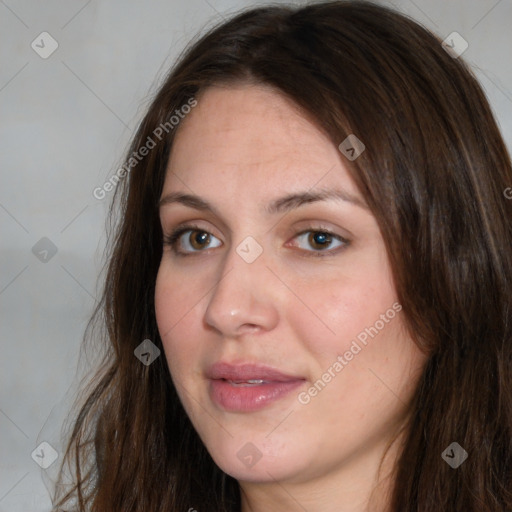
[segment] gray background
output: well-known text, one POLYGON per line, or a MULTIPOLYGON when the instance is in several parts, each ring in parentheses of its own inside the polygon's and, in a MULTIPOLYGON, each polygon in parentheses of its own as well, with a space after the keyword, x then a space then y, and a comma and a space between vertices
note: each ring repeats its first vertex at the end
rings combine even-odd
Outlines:
MULTIPOLYGON (((70 0, 66 1, 0 0, 0 168, 2 183, 0 191, 1 254, 0 295, 1 320, 0 399, 0 512, 50 510, 48 490, 60 459, 44 471, 31 459, 31 452, 44 440, 61 452, 59 432, 80 374, 86 369, 86 363, 77 364, 82 335, 98 294, 98 276, 102 261, 105 215, 112 192, 103 200, 94 199, 92 191, 114 173, 148 101, 148 96, 190 38, 238 9, 264 3, 239 0, 153 0, 145 3, 132 0, 70 0), (56 51, 44 60, 31 46, 32 40, 42 48, 40 34, 45 30, 59 43, 56 51), (32 249, 43 236, 51 240, 58 252, 44 254, 44 242, 32 249)), ((456 30, 470 44, 463 57, 471 63, 490 100, 509 148, 512 140, 512 67, 510 63, 512 0, 397 0, 392 4, 444 37, 456 30)), ((49 39, 44 39, 45 52, 49 47, 49 39)))

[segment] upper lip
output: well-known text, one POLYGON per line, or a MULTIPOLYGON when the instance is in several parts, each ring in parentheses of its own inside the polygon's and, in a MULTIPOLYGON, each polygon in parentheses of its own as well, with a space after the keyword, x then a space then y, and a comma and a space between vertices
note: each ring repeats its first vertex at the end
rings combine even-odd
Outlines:
POLYGON ((251 363, 241 364, 232 364, 225 362, 218 362, 210 366, 206 374, 209 379, 219 380, 221 379, 235 381, 260 380, 275 382, 285 382, 299 380, 304 380, 303 377, 294 376, 283 373, 271 367, 263 365, 251 363))

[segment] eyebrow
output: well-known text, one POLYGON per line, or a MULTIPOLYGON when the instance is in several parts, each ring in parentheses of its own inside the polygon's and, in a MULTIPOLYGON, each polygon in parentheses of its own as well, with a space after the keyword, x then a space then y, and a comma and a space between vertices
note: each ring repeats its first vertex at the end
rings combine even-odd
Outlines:
MULTIPOLYGON (((333 200, 347 202, 364 209, 368 210, 368 206, 364 201, 353 195, 341 189, 322 189, 313 192, 309 191, 294 193, 285 196, 271 201, 265 208, 266 213, 273 215, 273 214, 284 213, 308 204, 321 201, 333 200)), ((196 195, 176 192, 165 195, 159 201, 159 208, 169 204, 178 203, 200 211, 209 211, 217 216, 219 214, 212 205, 202 198, 196 195)))

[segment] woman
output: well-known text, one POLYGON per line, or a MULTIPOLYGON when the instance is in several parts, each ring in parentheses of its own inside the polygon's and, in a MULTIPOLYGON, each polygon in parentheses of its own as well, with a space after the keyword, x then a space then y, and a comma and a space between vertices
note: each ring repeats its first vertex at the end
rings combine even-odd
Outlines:
POLYGON ((114 240, 103 299, 95 317, 106 319, 108 355, 76 422, 67 454, 77 484, 67 494, 60 489, 58 511, 73 505, 80 510, 221 511, 300 510, 345 511, 512 511, 512 406, 510 296, 511 280, 512 204, 503 194, 512 182, 511 162, 483 92, 466 66, 420 25, 390 10, 364 2, 328 2, 299 8, 271 7, 248 10, 210 32, 185 53, 158 92, 132 143, 116 192, 122 216, 114 240))

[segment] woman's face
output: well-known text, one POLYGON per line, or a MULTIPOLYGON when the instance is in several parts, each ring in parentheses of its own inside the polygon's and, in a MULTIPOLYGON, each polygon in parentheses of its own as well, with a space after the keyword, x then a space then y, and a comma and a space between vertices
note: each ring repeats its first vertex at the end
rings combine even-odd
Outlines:
POLYGON ((164 238, 179 228, 183 230, 172 244, 165 244, 156 284, 156 317, 171 375, 185 409, 210 454, 221 469, 245 484, 281 482, 292 485, 350 475, 354 481, 361 476, 372 479, 385 446, 402 420, 425 358, 406 333, 383 240, 376 222, 347 171, 345 156, 309 121, 302 117, 288 100, 267 87, 250 85, 208 88, 198 99, 198 105, 181 121, 169 161, 160 210, 164 238))

